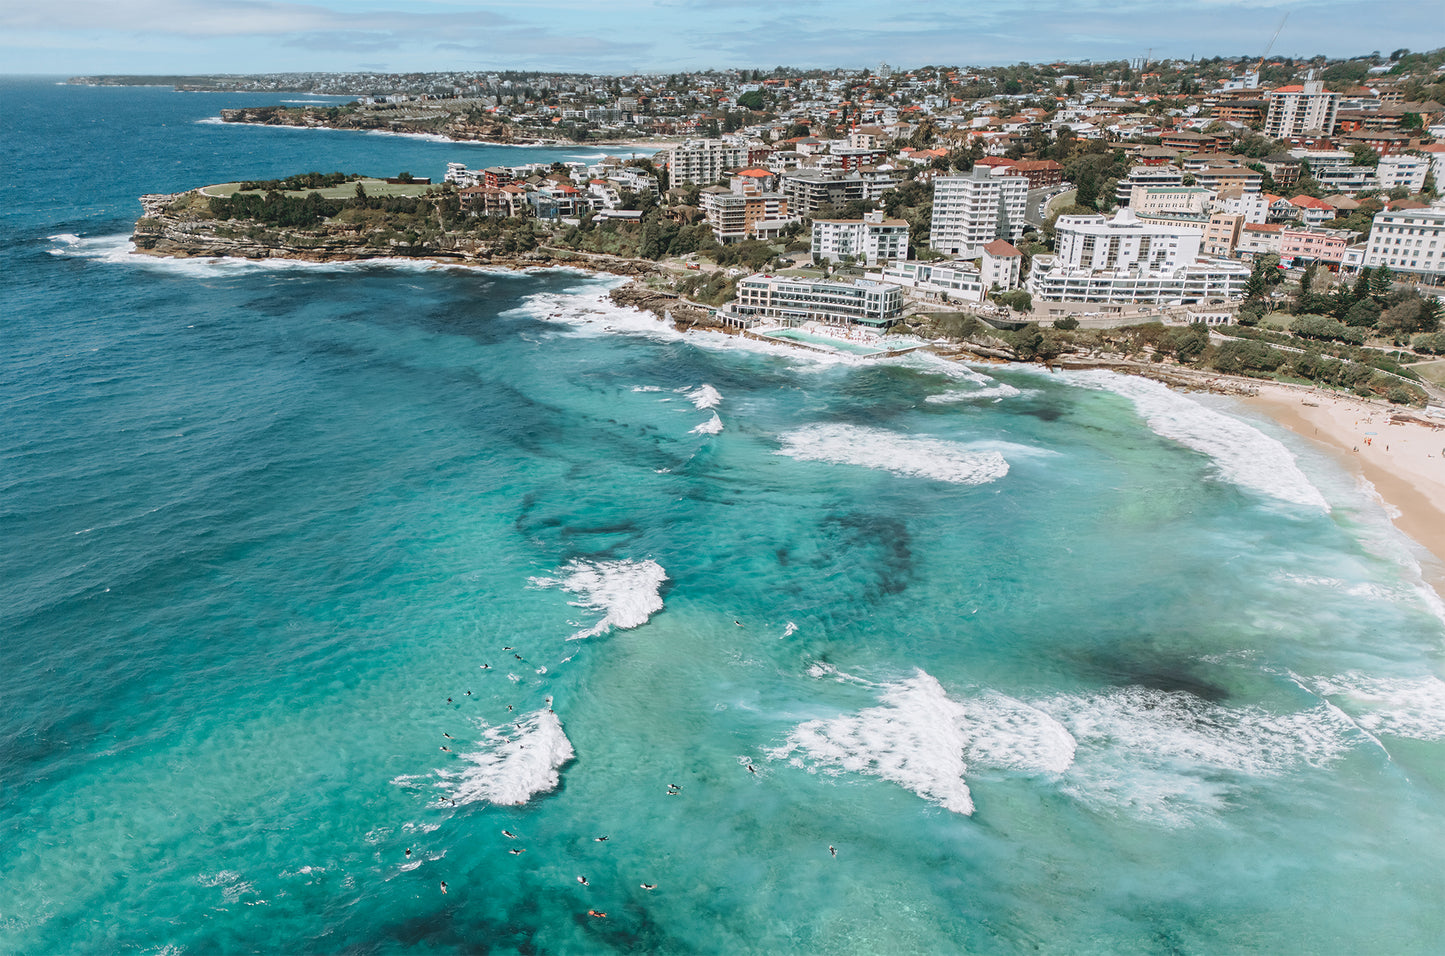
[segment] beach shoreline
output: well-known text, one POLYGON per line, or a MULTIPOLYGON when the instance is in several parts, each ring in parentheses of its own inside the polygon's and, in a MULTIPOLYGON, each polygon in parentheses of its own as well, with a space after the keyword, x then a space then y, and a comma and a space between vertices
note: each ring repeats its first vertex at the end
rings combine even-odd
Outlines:
POLYGON ((1261 382, 1256 395, 1239 397, 1241 402, 1296 434, 1329 450, 1343 465, 1370 483, 1379 499, 1384 503, 1395 527, 1427 551, 1435 560, 1422 567, 1422 574, 1439 595, 1445 598, 1445 421, 1433 422, 1416 409, 1393 406, 1316 388, 1261 382))

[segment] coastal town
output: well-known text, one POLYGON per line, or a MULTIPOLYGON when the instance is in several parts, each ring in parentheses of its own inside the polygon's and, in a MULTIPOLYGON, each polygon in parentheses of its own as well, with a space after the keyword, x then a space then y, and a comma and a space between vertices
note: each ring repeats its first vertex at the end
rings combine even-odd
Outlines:
MULTIPOLYGON (((661 77, 457 76, 330 79, 359 88, 404 87, 404 92, 366 94, 348 106, 227 110, 225 120, 347 127, 385 117, 395 131, 434 132, 457 120, 523 142, 547 124, 567 132, 568 141, 613 140, 597 160, 475 167, 452 161, 439 182, 410 175, 368 182, 373 207, 387 194, 439 212, 380 224, 370 215, 364 245, 333 254, 477 259, 524 255, 534 264, 557 260, 628 273, 661 297, 664 314, 813 347, 879 354, 937 339, 951 317, 1008 345, 1012 357, 1048 361, 1109 330, 1150 325, 1211 331, 1159 350, 1172 359, 1209 355, 1216 371, 1300 377, 1419 407, 1445 404, 1441 292, 1445 271, 1445 104, 1445 53, 1398 52, 1339 61, 1221 60, 1042 65, 980 71, 935 67, 803 73, 785 69, 661 77)), ((221 219, 254 215, 278 224, 310 191, 302 178, 250 213, 231 206, 221 219)), ((140 250, 174 254, 230 254, 169 244, 149 213, 136 230, 140 250)), ((264 183, 209 187, 210 211, 262 195, 264 183)), ((328 243, 310 238, 288 253, 280 241, 238 254, 327 256, 328 243)), ((329 203, 352 204, 350 178, 330 183, 329 203)), ((275 80, 316 91, 304 76, 275 80)))

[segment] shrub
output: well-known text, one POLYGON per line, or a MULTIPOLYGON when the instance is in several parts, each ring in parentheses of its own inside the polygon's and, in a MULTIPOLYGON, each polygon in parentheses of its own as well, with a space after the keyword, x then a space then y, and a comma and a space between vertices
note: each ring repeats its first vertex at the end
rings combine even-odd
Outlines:
POLYGON ((1078 319, 1071 316, 1058 319, 1053 323, 1053 327, 1061 330, 1070 331, 1078 329, 1080 323, 1078 319))
POLYGON ((1252 371, 1275 371, 1288 359, 1286 353, 1260 342, 1245 340, 1235 340, 1223 344, 1215 354, 1214 365, 1218 370, 1228 373, 1234 373, 1252 371))
POLYGON ((1436 332, 1418 334, 1413 337, 1411 345, 1414 351, 1425 354, 1445 354, 1445 333, 1436 332))
POLYGON ((1343 341, 1361 345, 1364 341, 1364 331, 1358 328, 1352 328, 1332 319, 1316 315, 1304 315, 1292 321, 1289 327, 1294 334, 1307 338, 1343 341))

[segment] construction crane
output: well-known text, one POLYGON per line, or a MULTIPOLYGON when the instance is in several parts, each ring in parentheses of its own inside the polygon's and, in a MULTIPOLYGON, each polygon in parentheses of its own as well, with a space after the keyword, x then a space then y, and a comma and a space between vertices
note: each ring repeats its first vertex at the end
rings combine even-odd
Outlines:
POLYGON ((1258 63, 1254 72, 1256 79, 1256 87, 1258 84, 1258 78, 1264 63, 1272 49, 1286 22, 1288 17, 1288 11, 1283 16, 1258 63))

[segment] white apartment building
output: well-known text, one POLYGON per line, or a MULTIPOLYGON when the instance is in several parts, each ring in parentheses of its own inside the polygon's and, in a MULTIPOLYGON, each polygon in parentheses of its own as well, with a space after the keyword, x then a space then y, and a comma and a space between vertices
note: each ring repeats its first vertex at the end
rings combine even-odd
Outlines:
POLYGON ((1379 188, 1386 191, 1399 187, 1405 187, 1413 194, 1423 189, 1426 176, 1432 166, 1429 158, 1420 156, 1403 154, 1392 154, 1380 157, 1376 170, 1376 176, 1379 188))
POLYGON ((692 183, 707 185, 719 182, 725 170, 746 165, 749 157, 749 150, 746 145, 720 140, 691 140, 680 145, 664 150, 659 154, 669 173, 671 186, 692 183))
POLYGON ((1131 169, 1127 177, 1119 181, 1116 187, 1115 200, 1117 205, 1125 206, 1130 204, 1133 188, 1137 186, 1184 187, 1183 171, 1177 167, 1165 165, 1163 166, 1137 166, 1131 169))
POLYGON ((860 220, 813 220, 811 253, 814 264, 825 261, 840 262, 846 256, 868 265, 907 258, 908 250, 908 223, 900 219, 883 219, 883 212, 869 212, 860 220))
POLYGON ((983 247, 996 238, 1016 243, 1022 238, 1029 182, 1026 177, 1010 175, 992 176, 987 167, 976 166, 968 176, 934 178, 933 212, 930 245, 934 249, 963 258, 979 257, 983 247))
POLYGON ((1170 271, 1198 258, 1203 232, 1203 225, 1150 222, 1141 221, 1130 208, 1121 209, 1112 219, 1101 215, 1060 216, 1056 223, 1056 259, 1070 269, 1098 271, 1126 268, 1137 263, 1152 272, 1170 271))
POLYGON ((959 261, 939 262, 904 261, 892 264, 882 269, 881 280, 913 291, 917 297, 951 301, 982 302, 989 287, 972 263, 959 261))
POLYGON ((1242 263, 1217 259, 1198 261, 1203 229, 1186 224, 1140 221, 1130 208, 1122 209, 1112 220, 1100 215, 1060 217, 1057 222, 1057 255, 1035 257, 1026 287, 1038 300, 1112 304, 1141 303, 1188 304, 1215 298, 1225 299, 1240 297, 1251 269, 1242 263))
POLYGON ((1310 80, 1301 85, 1285 86, 1265 93, 1269 106, 1263 135, 1275 139, 1289 139, 1299 137, 1310 131, 1318 131, 1328 136, 1333 133, 1341 94, 1324 90, 1322 81, 1310 80))
POLYGON ((1157 186, 1135 185, 1131 190, 1128 206, 1135 214, 1142 217, 1159 216, 1203 216, 1215 195, 1214 191, 1196 186, 1157 186))
POLYGON ((1388 264, 1392 271, 1439 277, 1445 276, 1445 205, 1436 205, 1431 208, 1380 212, 1374 217, 1363 265, 1373 268, 1388 264))
POLYGON ((739 280, 735 299, 718 317, 731 324, 749 328, 767 318, 792 327, 811 320, 837 324, 859 324, 885 329, 901 316, 903 308, 902 290, 895 284, 862 279, 850 280, 817 280, 757 274, 739 280))
POLYGON ((1221 195, 1210 204, 1211 210, 1216 213, 1241 216, 1246 223, 1263 223, 1267 221, 1269 212, 1269 201, 1259 192, 1245 192, 1238 195, 1221 195))

